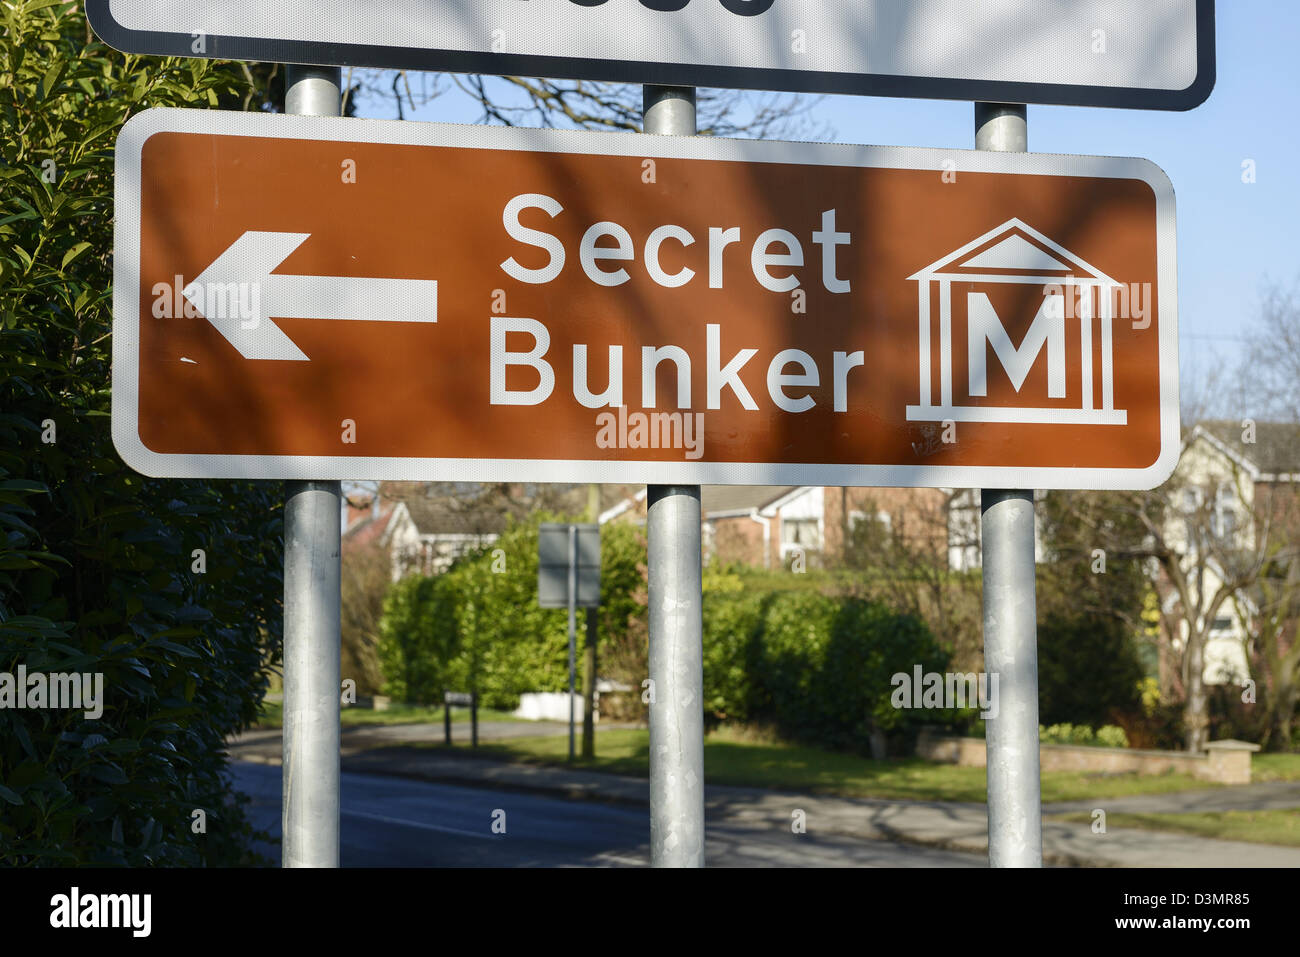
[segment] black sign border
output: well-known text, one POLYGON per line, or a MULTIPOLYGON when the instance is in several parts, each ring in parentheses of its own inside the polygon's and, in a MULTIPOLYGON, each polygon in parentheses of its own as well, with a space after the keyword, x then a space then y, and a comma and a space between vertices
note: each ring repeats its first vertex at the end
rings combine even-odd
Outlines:
MULTIPOLYGON (((1206 101, 1216 81, 1214 0, 1197 0, 1197 76, 1184 90, 1172 90, 1010 82, 787 70, 422 49, 386 46, 273 40, 262 38, 207 35, 204 58, 499 75, 514 75, 676 86, 697 86, 804 93, 837 94, 1178 111, 1187 111, 1206 101)), ((85 0, 87 16, 94 31, 105 43, 122 52, 149 55, 191 57, 192 35, 127 29, 112 18, 110 0, 85 0)))

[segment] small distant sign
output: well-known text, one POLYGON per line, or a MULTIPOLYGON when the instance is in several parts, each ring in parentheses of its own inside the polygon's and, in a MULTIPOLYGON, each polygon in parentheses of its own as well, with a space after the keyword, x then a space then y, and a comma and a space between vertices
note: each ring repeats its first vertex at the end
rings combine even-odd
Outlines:
POLYGON ((601 567, 599 526, 595 524, 581 524, 575 525, 547 523, 539 527, 539 603, 542 608, 567 608, 569 604, 569 570, 571 557, 570 528, 576 528, 577 581, 575 607, 598 607, 600 603, 600 573, 601 567))
POLYGON ((472 706, 474 697, 472 693, 456 692, 448 691, 444 693, 444 704, 454 706, 472 706))

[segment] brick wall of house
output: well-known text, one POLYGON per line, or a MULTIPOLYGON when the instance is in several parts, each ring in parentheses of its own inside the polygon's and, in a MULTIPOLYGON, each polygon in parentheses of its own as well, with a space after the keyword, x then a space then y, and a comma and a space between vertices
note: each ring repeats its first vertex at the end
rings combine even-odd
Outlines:
POLYGON ((1275 536, 1293 541, 1300 537, 1300 485, 1294 482, 1269 482, 1259 481, 1254 486, 1256 520, 1268 522, 1273 528, 1275 536))
POLYGON ((829 557, 840 558, 844 549, 845 508, 851 516, 854 511, 865 513, 870 519, 880 512, 889 514, 891 534, 902 536, 905 541, 943 556, 948 537, 945 510, 946 494, 937 489, 887 488, 852 488, 844 489, 827 487, 824 494, 825 510, 825 550, 829 557))
MULTIPOLYGON (((909 540, 933 549, 936 555, 946 558, 947 533, 944 508, 946 498, 943 492, 934 489, 852 488, 825 487, 821 490, 823 542, 818 554, 809 556, 809 561, 837 563, 843 555, 842 515, 846 504, 849 512, 859 511, 871 516, 882 510, 891 516, 891 529, 902 534, 909 540)), ((768 549, 765 561, 763 545, 764 534, 762 525, 746 515, 705 519, 713 528, 711 554, 719 563, 739 562, 753 567, 778 569, 784 566, 782 556, 782 522, 785 512, 799 512, 799 502, 794 502, 766 519, 769 524, 768 549)))
MULTIPOLYGON (((763 526, 746 516, 720 518, 710 520, 713 530, 713 556, 720 565, 738 562, 755 567, 764 567, 763 539, 763 526)), ((772 539, 776 538, 776 519, 768 519, 772 526, 772 539)), ((771 567, 778 567, 778 559, 772 558, 771 567)))

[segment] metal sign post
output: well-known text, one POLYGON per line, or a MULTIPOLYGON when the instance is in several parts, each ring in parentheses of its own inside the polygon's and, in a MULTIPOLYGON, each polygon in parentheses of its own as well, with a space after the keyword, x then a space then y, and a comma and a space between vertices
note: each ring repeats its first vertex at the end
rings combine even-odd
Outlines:
POLYGON ((599 607, 601 583, 600 530, 597 524, 571 524, 545 523, 539 527, 538 599, 541 608, 568 608, 569 668, 569 761, 575 758, 576 608, 583 607, 590 610, 599 607))
MULTIPOLYGON (((1036 627, 1034 495, 1032 491, 983 489, 981 501, 981 539, 983 590, 983 623, 986 673, 999 675, 997 715, 986 720, 989 860, 992 867, 1042 867, 1036 627)), ((979 103, 975 104, 976 148, 982 150, 1028 152, 1026 106, 979 103)))
POLYGON ((568 528, 569 548, 567 618, 568 627, 569 715, 568 746, 568 760, 573 762, 575 755, 575 710, 574 706, 576 658, 576 614, 578 554, 577 547, 577 527, 570 524, 568 528))
MULTIPOLYGON (((339 861, 340 783, 339 745, 340 738, 341 485, 339 481, 294 481, 286 483, 283 650, 284 692, 282 783, 282 867, 338 867, 339 861)), ((306 115, 338 116, 340 112, 340 71, 336 68, 290 67, 287 79, 286 111, 306 115)))
POLYGON ((476 691, 466 692, 458 692, 444 691, 444 744, 449 747, 453 744, 451 706, 461 706, 470 708, 471 730, 471 747, 476 749, 478 742, 478 695, 476 691))
MULTIPOLYGON (((648 588, 649 596, 649 678, 651 865, 657 867, 704 867, 704 847, 701 528, 700 486, 650 486, 647 491, 648 588)), ((644 134, 692 136, 696 133, 695 89, 646 86, 644 90, 644 134)))

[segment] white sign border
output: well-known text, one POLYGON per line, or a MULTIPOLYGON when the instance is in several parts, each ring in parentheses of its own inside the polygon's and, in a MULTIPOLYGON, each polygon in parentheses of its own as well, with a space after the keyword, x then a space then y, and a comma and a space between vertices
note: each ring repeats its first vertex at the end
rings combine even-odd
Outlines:
POLYGON ((1178 388, 1176 236, 1174 190, 1165 172, 1145 159, 902 147, 889 147, 584 132, 198 110, 154 108, 133 115, 118 136, 115 160, 115 229, 113 305, 112 438, 119 455, 135 471, 156 477, 300 480, 385 479, 392 480, 699 485, 819 485, 861 487, 905 487, 1133 490, 1155 488, 1171 475, 1181 452, 1178 388), (146 448, 138 433, 141 158, 147 139, 163 132, 598 155, 945 171, 944 160, 956 163, 956 171, 1106 178, 1139 179, 1149 184, 1156 198, 1161 451, 1154 464, 1138 469, 836 464, 436 458, 158 453, 146 448))

